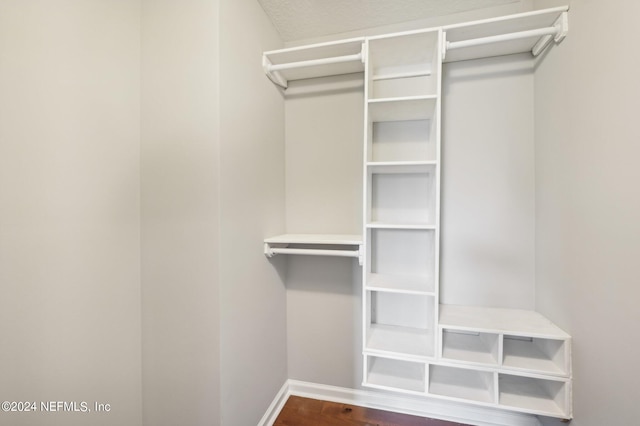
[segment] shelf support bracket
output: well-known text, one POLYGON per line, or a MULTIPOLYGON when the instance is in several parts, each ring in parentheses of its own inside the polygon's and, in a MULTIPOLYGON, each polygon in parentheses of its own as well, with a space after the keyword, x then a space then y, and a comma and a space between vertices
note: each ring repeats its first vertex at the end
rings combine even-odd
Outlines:
POLYGON ((269 59, 263 54, 262 63, 263 69, 268 78, 275 84, 285 89, 288 87, 288 83, 286 79, 283 78, 281 74, 277 71, 272 70, 273 65, 269 59))
POLYGON ((536 43, 532 49, 532 55, 537 56, 545 50, 552 40, 558 43, 562 42, 568 33, 568 12, 563 12, 554 23, 554 28, 558 29, 555 35, 545 35, 536 43))

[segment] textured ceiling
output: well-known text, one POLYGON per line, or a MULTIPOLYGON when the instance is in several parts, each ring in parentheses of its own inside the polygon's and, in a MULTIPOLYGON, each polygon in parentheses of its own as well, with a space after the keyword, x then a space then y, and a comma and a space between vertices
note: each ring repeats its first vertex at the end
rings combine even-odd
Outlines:
POLYGON ((310 38, 318 37, 404 22, 437 17, 518 2, 522 0, 258 0, 285 42, 310 38))

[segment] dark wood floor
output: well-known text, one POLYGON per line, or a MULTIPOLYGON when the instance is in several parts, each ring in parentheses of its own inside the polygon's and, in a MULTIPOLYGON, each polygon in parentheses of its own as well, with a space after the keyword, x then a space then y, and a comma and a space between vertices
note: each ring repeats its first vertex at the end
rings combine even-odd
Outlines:
POLYGON ((344 404, 290 396, 275 422, 273 426, 337 426, 341 425, 348 426, 464 426, 462 424, 384 411, 344 404))

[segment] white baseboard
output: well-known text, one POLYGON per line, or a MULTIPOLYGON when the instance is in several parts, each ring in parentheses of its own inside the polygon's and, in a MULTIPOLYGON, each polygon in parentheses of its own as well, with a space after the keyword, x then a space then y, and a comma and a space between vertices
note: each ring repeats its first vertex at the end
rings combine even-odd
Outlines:
POLYGON ((335 402, 389 411, 462 423, 479 426, 541 426, 540 422, 535 416, 468 404, 422 397, 404 396, 378 391, 359 390, 292 380, 287 380, 257 426, 272 426, 286 401, 291 395, 335 402))

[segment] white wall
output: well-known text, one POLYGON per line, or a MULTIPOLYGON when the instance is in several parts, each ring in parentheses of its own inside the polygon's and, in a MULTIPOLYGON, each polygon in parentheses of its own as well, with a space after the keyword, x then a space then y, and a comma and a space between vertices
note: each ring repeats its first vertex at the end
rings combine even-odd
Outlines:
POLYGON ((574 425, 583 426, 611 424, 628 425, 637 423, 637 361, 640 357, 640 344, 636 338, 640 323, 640 311, 636 305, 640 297, 638 259, 640 252, 640 192, 637 187, 640 177, 637 160, 640 156, 640 135, 636 117, 640 109, 640 85, 637 80, 640 58, 637 54, 639 3, 631 0, 616 0, 607 2, 572 1, 570 13, 570 33, 563 43, 549 52, 536 70, 536 203, 537 309, 568 331, 573 337, 574 395, 574 425))
MULTIPOLYGON (((288 233, 361 234, 363 125, 363 74, 359 73, 341 76, 291 82, 286 92, 286 228, 288 233)), ((286 261, 288 354, 289 378, 319 383, 356 388, 361 385, 361 273, 357 263, 354 259, 297 256, 289 256, 286 261)))
POLYGON ((139 182, 140 4, 126 0, 31 0, 0 0, 0 291, 0 400, 26 401, 96 401, 111 404, 111 413, 0 413, 0 425, 141 425, 140 343, 139 182))
POLYGON ((278 269, 263 255, 261 242, 264 238, 284 233, 284 106, 281 94, 264 74, 260 61, 262 51, 281 48, 280 38, 256 0, 222 0, 220 6, 220 232, 220 297, 221 401, 222 425, 256 425, 287 378, 286 305, 285 287, 281 277, 282 269, 278 269))
POLYGON ((441 223, 441 303, 453 304, 533 309, 535 304, 534 243, 535 239, 533 118, 533 65, 530 56, 525 54, 458 62, 445 64, 443 71, 442 157, 443 161, 441 223))
POLYGON ((219 236, 219 157, 218 114, 219 110, 218 75, 218 1, 187 0, 178 2, 171 0, 143 0, 142 5, 142 136, 141 140, 142 170, 142 347, 144 424, 152 426, 171 425, 205 425, 220 424, 220 357, 218 252, 219 236))

